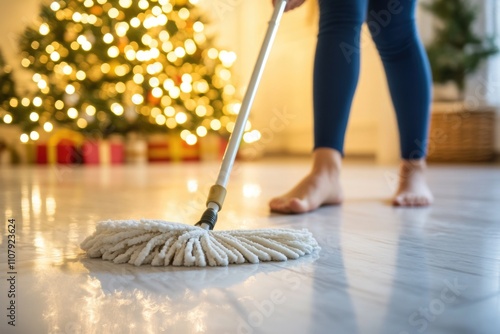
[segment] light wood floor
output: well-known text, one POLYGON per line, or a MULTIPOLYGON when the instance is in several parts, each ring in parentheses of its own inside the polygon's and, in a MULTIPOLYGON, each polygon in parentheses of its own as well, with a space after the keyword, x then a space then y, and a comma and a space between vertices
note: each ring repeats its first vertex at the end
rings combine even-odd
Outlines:
POLYGON ((231 178, 225 206, 219 217, 218 229, 252 229, 266 227, 309 228, 322 247, 321 253, 290 262, 232 266, 225 268, 157 268, 120 265, 85 258, 78 244, 93 231, 96 223, 106 219, 154 218, 193 224, 202 212, 207 189, 212 184, 218 169, 218 163, 165 164, 144 166, 88 167, 16 167, 0 169, 0 212, 4 212, 0 243, 0 333, 7 333, 273 333, 345 333, 349 334, 468 333, 500 334, 500 169, 498 165, 431 166, 428 177, 437 202, 431 208, 417 209, 394 208, 387 204, 395 186, 396 168, 359 164, 346 164, 342 177, 347 199, 342 206, 322 208, 310 214, 289 216, 269 214, 267 203, 270 198, 286 190, 309 169, 306 160, 264 161, 238 164, 231 178), (16 327, 8 326, 8 307, 7 229, 9 217, 16 219, 16 327))

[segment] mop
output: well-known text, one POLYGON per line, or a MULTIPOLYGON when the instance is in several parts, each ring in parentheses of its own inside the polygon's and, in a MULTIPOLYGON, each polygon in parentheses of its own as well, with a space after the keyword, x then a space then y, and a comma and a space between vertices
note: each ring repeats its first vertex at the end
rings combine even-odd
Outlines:
POLYGON ((226 188, 244 130, 262 73, 286 5, 287 0, 279 0, 276 5, 246 93, 227 146, 216 182, 210 189, 205 210, 199 222, 194 226, 157 220, 112 220, 101 222, 96 226, 95 232, 81 243, 81 248, 92 258, 100 258, 118 263, 129 263, 138 266, 145 264, 156 266, 226 266, 230 264, 255 263, 266 261, 284 261, 297 258, 319 251, 320 247, 315 239, 307 229, 266 229, 231 231, 213 231, 226 194, 226 188))

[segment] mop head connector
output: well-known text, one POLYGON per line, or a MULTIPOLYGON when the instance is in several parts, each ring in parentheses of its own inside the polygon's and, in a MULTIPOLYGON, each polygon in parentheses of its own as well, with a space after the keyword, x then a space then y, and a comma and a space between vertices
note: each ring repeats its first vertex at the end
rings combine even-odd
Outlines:
POLYGON ((253 263, 268 261, 285 261, 289 259, 296 259, 320 250, 318 243, 308 230, 278 229, 268 229, 225 231, 211 231, 195 226, 156 220, 138 220, 105 221, 98 224, 94 233, 81 243, 81 248, 86 251, 89 257, 112 261, 116 263, 129 263, 138 266, 146 264, 158 266, 226 266, 230 264, 253 263))

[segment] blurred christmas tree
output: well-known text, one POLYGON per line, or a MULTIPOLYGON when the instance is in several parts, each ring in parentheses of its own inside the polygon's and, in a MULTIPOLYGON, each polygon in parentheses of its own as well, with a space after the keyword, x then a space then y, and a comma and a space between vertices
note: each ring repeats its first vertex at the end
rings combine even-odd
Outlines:
POLYGON ((43 4, 39 20, 34 27, 27 28, 21 39, 22 65, 34 72, 33 79, 39 90, 32 98, 21 100, 23 107, 30 107, 38 116, 30 119, 50 132, 55 123, 92 135, 104 136, 114 133, 125 133, 129 131, 156 132, 177 131, 188 144, 195 144, 197 139, 212 131, 222 134, 230 133, 234 125, 234 119, 240 108, 240 102, 236 97, 236 89, 231 83, 231 67, 236 58, 235 53, 211 47, 210 39, 205 33, 205 21, 196 5, 199 0, 57 0, 43 4))
POLYGON ((437 22, 434 29, 434 39, 432 43, 427 46, 427 51, 431 65, 434 82, 441 83, 454 82, 459 90, 463 93, 466 76, 476 70, 483 60, 496 53, 498 49, 491 38, 483 38, 474 33, 473 29, 473 25, 477 17, 478 10, 468 0, 432 0, 422 6, 437 18, 437 22))

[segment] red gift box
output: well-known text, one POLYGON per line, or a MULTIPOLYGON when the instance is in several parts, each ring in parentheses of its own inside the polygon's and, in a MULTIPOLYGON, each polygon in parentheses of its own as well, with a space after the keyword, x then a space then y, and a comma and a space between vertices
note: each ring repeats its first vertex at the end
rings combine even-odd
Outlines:
POLYGON ((123 142, 111 141, 109 144, 110 159, 110 163, 113 164, 121 164, 124 162, 125 158, 125 151, 123 142))
POLYGON ((120 164, 124 162, 124 146, 121 141, 113 140, 111 141, 105 140, 101 141, 87 141, 83 144, 82 148, 83 162, 86 164, 120 164))
POLYGON ((38 164, 47 164, 48 162, 48 149, 47 144, 43 143, 44 144, 37 144, 36 149, 36 161, 34 161, 38 164))
POLYGON ((30 160, 39 164, 65 164, 82 163, 82 157, 80 149, 84 139, 83 135, 77 132, 67 129, 59 129, 52 134, 46 143, 38 143, 33 149, 33 158, 30 160))
POLYGON ((57 144, 56 149, 57 163, 61 164, 65 164, 82 163, 82 157, 77 147, 75 142, 69 139, 61 139, 57 144))

